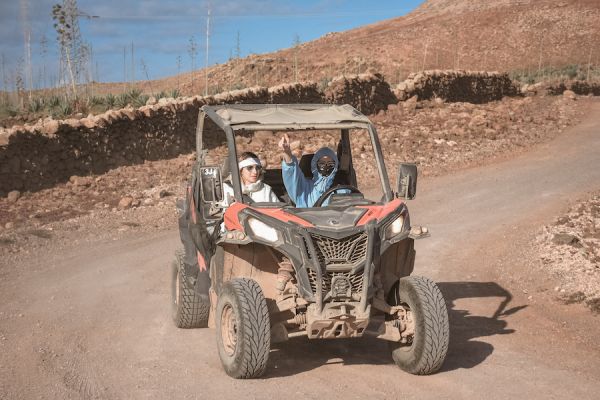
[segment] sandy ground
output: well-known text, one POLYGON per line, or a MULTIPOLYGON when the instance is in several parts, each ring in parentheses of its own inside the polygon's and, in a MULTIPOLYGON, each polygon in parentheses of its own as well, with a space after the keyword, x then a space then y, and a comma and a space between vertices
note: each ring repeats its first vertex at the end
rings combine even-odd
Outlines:
POLYGON ((416 274, 432 277, 439 283, 448 304, 451 324, 451 343, 447 360, 439 374, 419 378, 403 373, 393 364, 385 343, 372 339, 312 342, 299 337, 273 348, 266 377, 252 381, 233 381, 221 370, 212 329, 180 330, 173 327, 169 314, 168 263, 178 242, 170 196, 157 196, 153 223, 141 224, 134 217, 135 210, 113 211, 100 209, 94 214, 62 221, 29 234, 28 241, 5 239, 0 276, 0 398, 259 398, 281 396, 296 398, 348 397, 411 398, 596 398, 600 385, 596 374, 600 365, 600 348, 596 339, 600 321, 584 305, 557 302, 555 278, 536 266, 539 259, 531 246, 541 227, 551 223, 600 183, 600 103, 595 102, 582 123, 549 142, 508 160, 421 180, 417 199, 409 203, 413 222, 429 226, 433 237, 418 242, 416 274), (94 231, 93 223, 109 218, 94 231))

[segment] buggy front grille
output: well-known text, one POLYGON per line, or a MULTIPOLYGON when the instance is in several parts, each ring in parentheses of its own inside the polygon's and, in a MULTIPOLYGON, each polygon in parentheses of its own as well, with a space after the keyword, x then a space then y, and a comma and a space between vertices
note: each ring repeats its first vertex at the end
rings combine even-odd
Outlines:
MULTIPOLYGON (((324 270, 322 277, 322 293, 327 294, 331 289, 331 282, 336 276, 340 276, 346 278, 349 282, 352 293, 362 293, 363 281, 363 272, 356 273, 346 272, 325 272, 324 270)), ((309 280, 313 293, 317 293, 317 276, 316 272, 311 269, 308 269, 309 280)))
POLYGON ((365 260, 367 251, 368 239, 366 232, 362 232, 340 239, 336 239, 315 234, 311 235, 317 255, 319 263, 323 269, 335 269, 352 268, 365 260))

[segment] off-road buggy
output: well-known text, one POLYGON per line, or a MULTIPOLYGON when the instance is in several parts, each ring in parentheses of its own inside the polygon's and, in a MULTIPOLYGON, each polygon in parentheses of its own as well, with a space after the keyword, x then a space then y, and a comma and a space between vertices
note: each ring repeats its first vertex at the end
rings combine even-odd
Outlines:
MULTIPOLYGON (((312 105, 243 105, 203 106, 199 113, 196 135, 197 157, 187 189, 187 199, 179 203, 179 225, 183 250, 177 253, 172 268, 172 310, 175 323, 179 328, 215 327, 219 357, 226 372, 234 378, 253 378, 263 375, 267 366, 271 343, 305 335, 311 339, 353 338, 371 334, 389 342, 393 360, 402 369, 414 374, 431 374, 441 367, 448 348, 449 328, 446 304, 436 284, 427 278, 411 276, 415 261, 414 239, 429 235, 425 228, 411 226, 407 207, 403 199, 412 199, 416 194, 417 172, 415 164, 401 164, 398 171, 396 192, 390 188, 376 129, 366 117, 350 106, 312 105), (332 186, 311 208, 297 208, 290 200, 274 203, 255 203, 242 193, 237 161, 236 139, 245 138, 258 131, 285 132, 336 132, 339 167, 332 186), (351 143, 355 131, 362 131, 374 154, 374 162, 382 190, 380 201, 368 200, 357 187, 357 174, 353 166, 351 143), (223 185, 227 176, 235 198, 224 208, 223 185), (218 151, 218 138, 226 152, 222 164, 215 164, 213 155, 218 151)), ((286 197, 280 169, 266 168, 263 179, 281 199, 286 197)), ((303 154, 298 165, 310 178, 310 154, 303 154)))

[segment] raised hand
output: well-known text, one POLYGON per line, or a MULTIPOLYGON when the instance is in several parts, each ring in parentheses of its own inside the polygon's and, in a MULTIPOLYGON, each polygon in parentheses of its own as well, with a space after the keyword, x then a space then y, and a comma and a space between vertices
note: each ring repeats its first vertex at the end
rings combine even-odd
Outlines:
POLYGON ((283 153, 283 157, 286 163, 291 163, 292 159, 292 152, 291 152, 289 136, 285 133, 282 138, 280 140, 278 144, 279 148, 283 153))

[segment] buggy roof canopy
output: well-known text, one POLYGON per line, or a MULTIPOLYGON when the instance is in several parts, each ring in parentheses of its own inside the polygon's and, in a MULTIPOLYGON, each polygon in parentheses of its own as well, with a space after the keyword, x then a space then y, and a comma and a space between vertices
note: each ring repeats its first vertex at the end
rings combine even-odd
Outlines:
POLYGON ((228 126, 235 130, 286 130, 309 129, 333 129, 366 128, 370 123, 368 118, 351 106, 347 105, 303 104, 275 104, 271 105, 255 104, 203 106, 201 110, 216 123, 222 127, 228 126))

